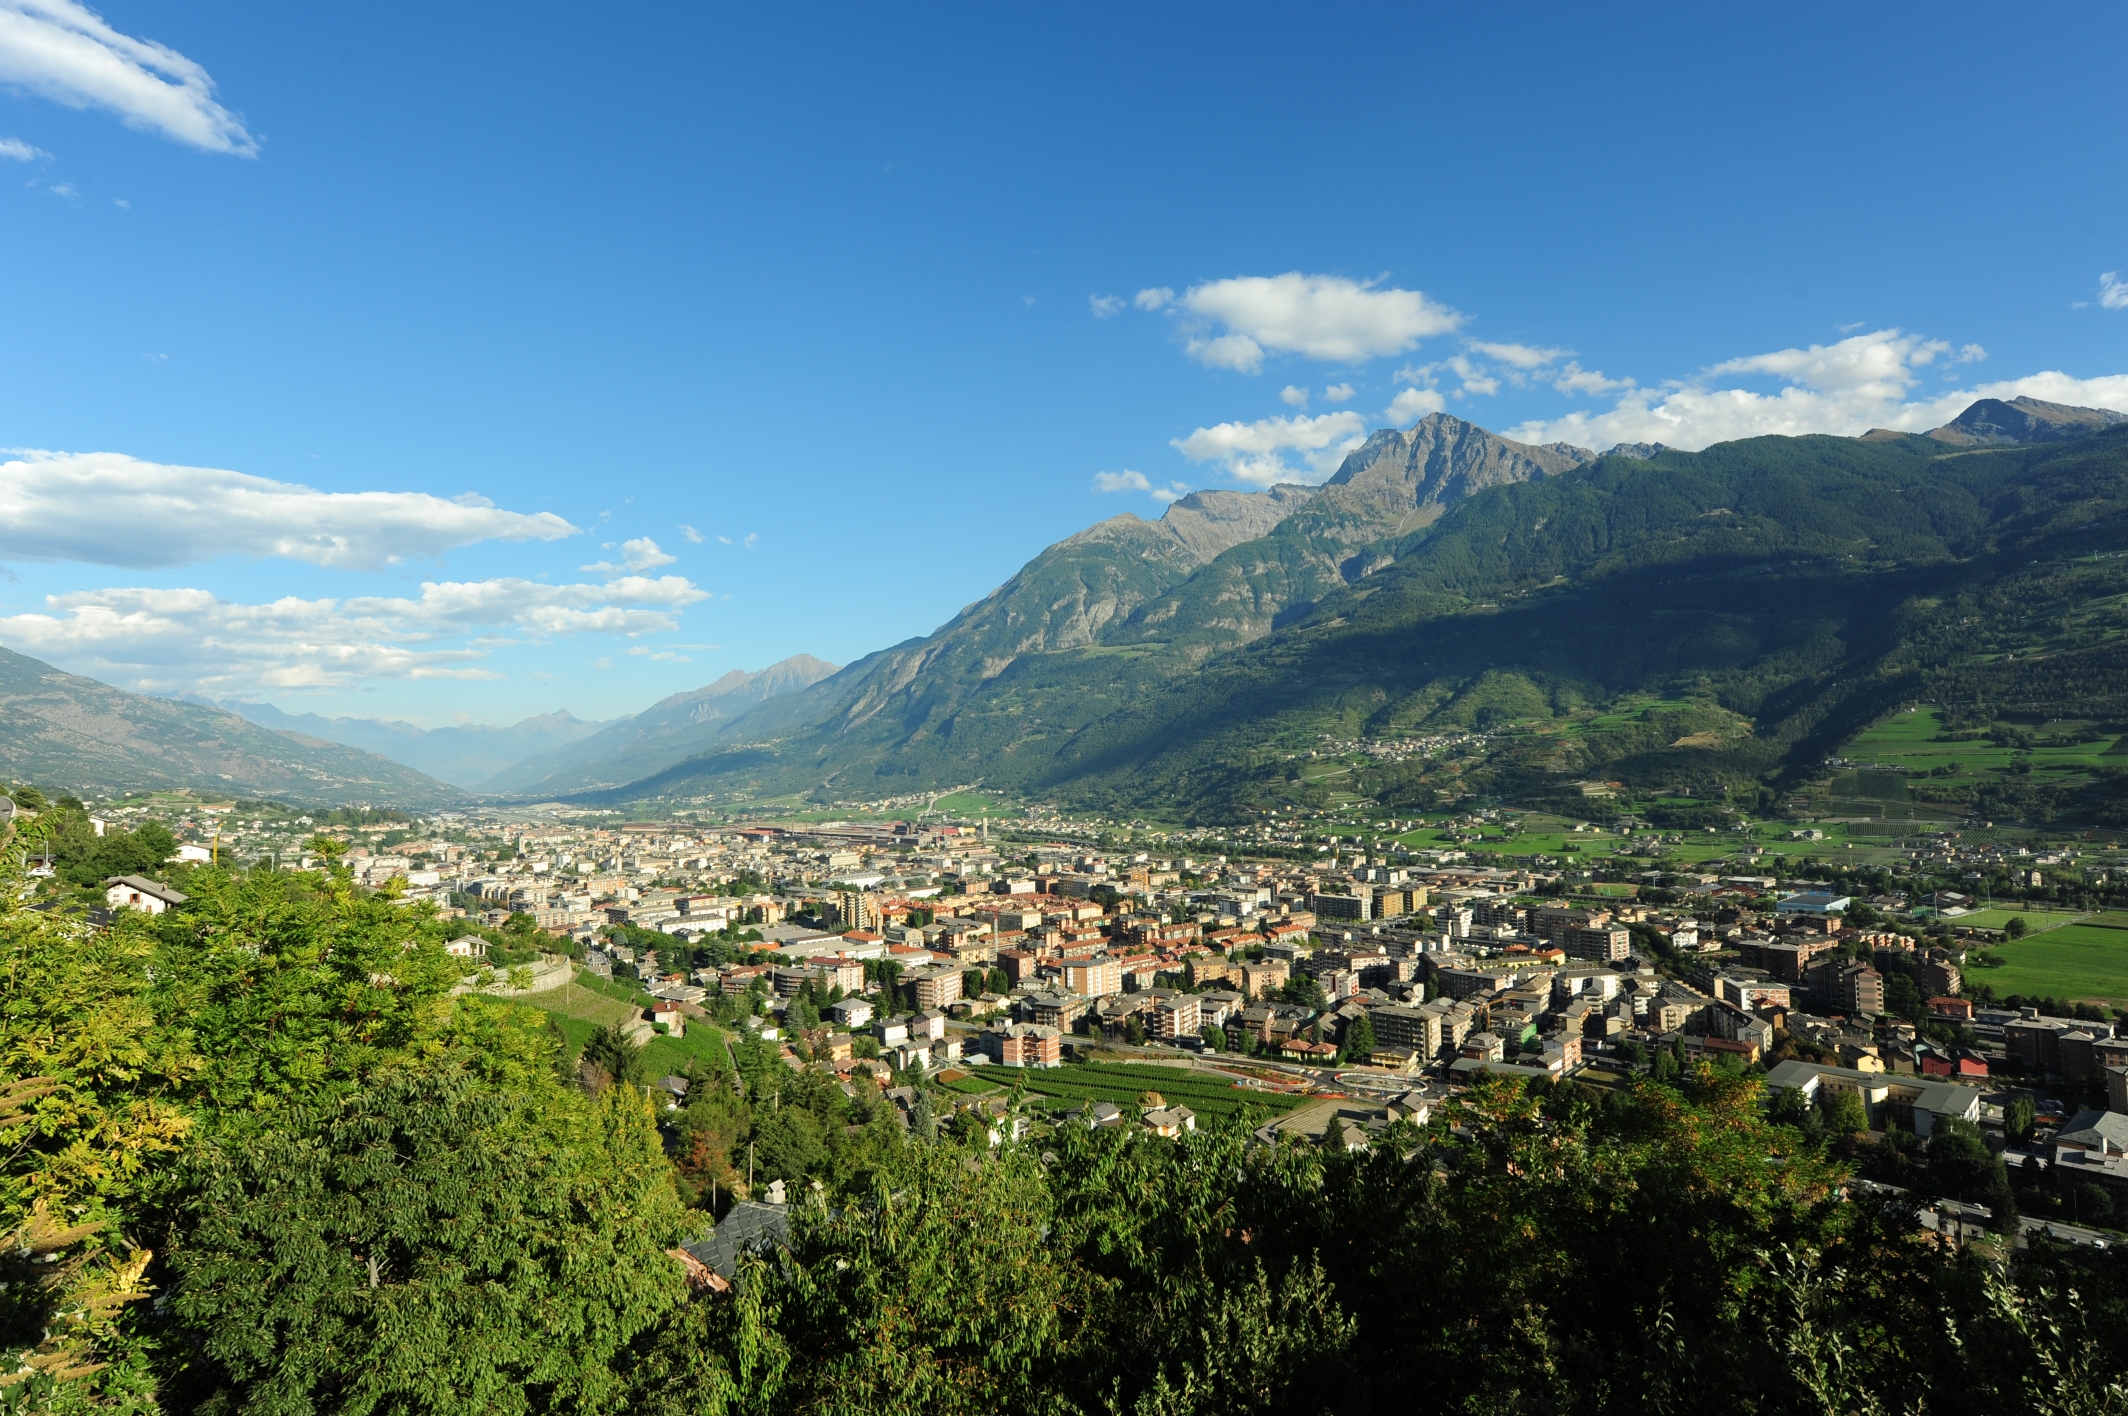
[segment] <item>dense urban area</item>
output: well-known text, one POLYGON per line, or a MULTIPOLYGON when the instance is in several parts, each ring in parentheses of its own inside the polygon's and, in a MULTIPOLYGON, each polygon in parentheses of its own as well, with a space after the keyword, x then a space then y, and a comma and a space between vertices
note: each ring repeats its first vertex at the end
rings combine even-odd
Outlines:
MULTIPOLYGON (((631 1095, 672 1208, 651 1240, 690 1322, 775 1327, 759 1303, 792 1278, 794 1258, 889 1238, 858 1220, 872 1187, 932 1178, 952 1206, 1025 1203, 959 1177, 924 1156, 956 1154, 1011 1172, 976 1183, 1124 1184, 1115 1166, 1150 1146, 1192 1173, 1227 1156, 1189 1206, 1262 1203, 1281 1184, 1465 1184, 1539 1137, 1592 1152, 1607 1133, 1670 1133, 1660 1149, 1681 1164, 1676 1128, 1726 1116, 1725 1143, 1788 1169, 1767 1196, 1767 1244, 1809 1215, 1778 1261, 1738 1250, 1720 1262, 1759 1285, 1729 1320, 1786 1325, 1763 1360, 1769 1410, 1805 1390, 1854 1395, 1926 1385, 1909 1352, 1851 1354, 1845 1376, 1793 1314, 1857 1298, 1826 1253, 1856 1247, 1972 1274, 1976 1322, 2024 1331, 2038 1320, 1993 1276, 2011 1255, 2081 1276, 2094 1301, 2112 1302, 2117 1222, 2128 1224, 2128 1039, 2111 1004, 1998 983, 2050 937, 2100 956, 2128 944, 2119 844, 2099 833, 2046 836, 1974 821, 1873 838, 1858 851, 1835 824, 1759 823, 1664 832, 1627 813, 1580 819, 1492 806, 1423 818, 1301 810, 1236 830, 1069 818, 972 795, 956 810, 838 819, 630 820, 557 808, 423 815, 180 795, 89 803, 23 786, 11 798, 19 872, 6 921, 18 962, 248 939, 237 973, 312 970, 318 1096, 359 1109, 399 1068, 359 1078, 350 1052, 411 1046, 334 989, 420 992, 366 964, 359 983, 316 944, 347 928, 419 953, 436 999, 465 1008, 585 1106, 631 1095)), ((335 1143, 321 1112, 221 1123, 239 1153, 152 1192, 182 1276, 176 1302, 129 1328, 143 1374, 189 1312, 219 1319, 198 1379, 227 1392, 319 1381, 300 1348, 253 1348, 230 1335, 245 1325, 317 1321, 250 1305, 305 1301, 266 1274, 291 1275, 287 1178, 267 1175, 274 1146, 335 1143), (221 1211, 187 1240, 179 1216, 213 1194, 221 1211)), ((1262 1307, 1218 1320, 1265 1325, 1308 1349, 1272 1388, 1372 1343, 1320 1253, 1254 1259, 1262 1307)), ((1225 1370, 1188 1340, 1170 1362, 1110 1368, 1138 1385, 1139 1409, 1259 1409, 1205 1374, 1225 1370), (1171 1408, 1159 1382, 1208 1382, 1225 1394, 1171 1408)), ((166 1102, 51 1151, 79 1104, 26 1067, 8 1092, 19 1155, 77 1156, 166 1102)), ((658 1358, 694 1373, 642 1409, 751 1409, 729 1333, 658 1358)), ((40 1383, 91 1363, 132 1313, 112 1286, 22 1370, 40 1383)), ((46 1260, 88 1236, 42 1201, 16 1235, 16 1252, 46 1260)), ((427 1195, 420 1225, 493 1219, 492 1201, 427 1195)), ((2026 1333, 2035 1355, 2090 1362, 2082 1331, 2026 1333)), ((65 1040, 14 1020, 14 1054, 59 1057, 65 1040)), ((421 1161, 426 1121, 388 1117, 393 1149, 421 1161)), ((938 1374, 957 1400, 1010 1387, 938 1374)), ((309 1243, 332 1239, 329 1213, 304 1217, 309 1243)), ((68 1194, 60 1166, 25 1194, 68 1194)), ((388 1324, 341 1314, 383 1344, 388 1324)), ((247 1064, 248 1086, 288 1060, 247 1064)))

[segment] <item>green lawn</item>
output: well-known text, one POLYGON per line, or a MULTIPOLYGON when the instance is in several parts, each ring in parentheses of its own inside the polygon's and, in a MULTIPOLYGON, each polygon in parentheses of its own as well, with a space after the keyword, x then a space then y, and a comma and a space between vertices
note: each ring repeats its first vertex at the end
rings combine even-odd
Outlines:
POLYGON ((1228 1116, 1256 1106, 1274 1114, 1292 1109, 1306 1099, 1277 1093, 1260 1092, 1231 1085, 1210 1074, 1193 1069, 1152 1065, 1096 1062, 1067 1065, 1056 1069, 1022 1069, 985 1065, 974 1068, 977 1076, 1006 1087, 1021 1081, 1029 1093, 1068 1103, 1105 1100, 1121 1105, 1135 1105, 1143 1093, 1156 1090, 1168 1104, 1181 1104, 1204 1116, 1228 1116))
POLYGON ((1999 946, 1990 952, 2004 961, 2001 967, 1969 969, 1968 986, 1989 985, 1999 994, 2044 995, 2067 999, 2128 1003, 2128 930, 2083 924, 2062 926, 1999 946))
MULTIPOLYGON (((2058 928, 2080 918, 2080 912, 2051 910, 2019 906, 1986 909, 1955 917, 1947 922, 1955 926, 1970 926, 1989 929, 2002 929, 2012 916, 2021 916, 2025 919, 2028 930, 2035 933, 2058 928)), ((2128 917, 2122 917, 2122 924, 2128 924, 2128 917)))

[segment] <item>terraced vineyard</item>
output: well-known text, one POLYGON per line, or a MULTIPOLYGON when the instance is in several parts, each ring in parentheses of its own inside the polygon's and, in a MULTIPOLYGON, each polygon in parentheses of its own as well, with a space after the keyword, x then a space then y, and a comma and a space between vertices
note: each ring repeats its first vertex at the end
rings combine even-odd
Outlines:
POLYGON ((1099 1101, 1135 1105, 1146 1091, 1155 1091, 1170 1104, 1182 1104, 1203 1117, 1225 1117, 1253 1107, 1278 1115, 1301 1104, 1306 1098, 1241 1088, 1197 1069, 1140 1064, 1091 1062, 1050 1069, 1022 1069, 983 1064, 972 1069, 976 1076, 1006 1087, 1021 1081, 1029 1093, 1073 1103, 1099 1101))

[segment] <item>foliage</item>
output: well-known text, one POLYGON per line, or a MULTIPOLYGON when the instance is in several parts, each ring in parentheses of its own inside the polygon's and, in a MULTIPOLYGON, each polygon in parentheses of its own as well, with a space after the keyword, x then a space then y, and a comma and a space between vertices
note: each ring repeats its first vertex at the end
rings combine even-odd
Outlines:
MULTIPOLYGON (((1424 1129, 1398 1122, 1361 1150, 1257 1139, 1257 1126, 1295 1099, 1239 1090, 1193 1070, 1104 1063, 981 1074, 1012 1089, 978 1099, 922 1088, 902 1111, 869 1088, 785 1065, 776 1046, 744 1035, 695 1057, 684 1104, 659 1120, 617 1033, 599 1042, 579 1070, 536 1010, 451 990, 465 964, 443 955, 444 920, 354 892, 337 876, 197 871, 186 908, 97 930, 60 915, 0 909, 0 1138, 6 1142, 0 1405, 186 1411, 1031 1412, 1176 1416, 1236 1412, 1837 1410, 2113 1409, 2128 1357, 2128 1280, 2104 1257, 2038 1242, 1990 1266, 1919 1236, 1907 1208, 1841 1197, 1853 1103, 1764 1102, 1755 1080, 1657 1052, 1656 1077, 1613 1091, 1492 1080, 1469 1090, 1424 1129), (689 1298, 669 1248, 743 1193, 749 1179, 783 1179, 793 1199, 788 1249, 746 1261, 729 1295, 689 1298), (1041 1118, 1049 1099, 1160 1094, 1204 1118, 1179 1139, 1041 1118)), ((1915 1186, 2007 1208, 2001 1164, 1970 1129, 1948 1124, 1926 1144, 1885 1137, 1915 1186)))
POLYGON ((452 1061, 391 1071, 336 1104, 286 1109, 252 1138, 209 1146, 195 1159, 170 1311, 198 1334, 222 1382, 201 1410, 587 1411, 627 1409, 615 1356, 679 1298, 680 1274, 663 1252, 681 1217, 642 1092, 610 1086, 597 1099, 528 1077, 499 1085, 452 1061))

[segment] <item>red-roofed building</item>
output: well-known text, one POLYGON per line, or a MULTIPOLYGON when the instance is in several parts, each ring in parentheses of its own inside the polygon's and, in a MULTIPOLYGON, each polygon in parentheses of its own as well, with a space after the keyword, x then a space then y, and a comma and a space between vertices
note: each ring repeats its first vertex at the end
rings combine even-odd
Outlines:
POLYGON ((1965 1079, 1985 1080, 1989 1075, 1987 1062, 1981 1055, 1967 1048, 1947 1049, 1925 1044, 1916 1048, 1918 1066, 1923 1075, 1965 1079))

